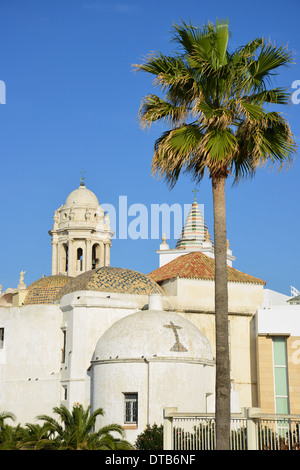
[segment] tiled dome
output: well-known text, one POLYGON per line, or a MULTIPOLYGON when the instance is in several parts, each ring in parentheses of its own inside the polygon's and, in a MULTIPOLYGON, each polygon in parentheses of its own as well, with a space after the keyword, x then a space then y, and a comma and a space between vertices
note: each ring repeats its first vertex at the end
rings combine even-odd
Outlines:
POLYGON ((24 305, 37 304, 50 304, 54 303, 61 288, 67 284, 71 279, 69 276, 59 274, 42 278, 34 282, 28 286, 28 292, 24 301, 24 305))
POLYGON ((100 267, 100 268, 88 271, 71 279, 71 281, 62 288, 59 294, 59 298, 62 298, 66 294, 78 291, 87 290, 103 292, 109 292, 140 295, 148 295, 151 293, 163 293, 162 289, 158 285, 158 284, 149 277, 139 272, 130 269, 111 267, 100 267))

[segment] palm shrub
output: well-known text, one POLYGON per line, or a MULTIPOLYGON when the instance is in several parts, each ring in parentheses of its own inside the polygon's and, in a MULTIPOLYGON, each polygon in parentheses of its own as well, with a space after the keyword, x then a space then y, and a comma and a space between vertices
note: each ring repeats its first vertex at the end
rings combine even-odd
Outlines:
POLYGON ((9 419, 13 421, 16 419, 14 414, 9 412, 1 412, 0 415, 0 450, 11 450, 16 449, 18 441, 18 437, 20 434, 20 428, 18 425, 17 428, 7 424, 7 420, 9 419))
POLYGON ((7 425, 1 430, 0 435, 0 450, 21 450, 22 446, 21 442, 26 432, 26 430, 19 424, 16 426, 7 425))
MULTIPOLYGON (((47 415, 39 415, 38 419, 44 421, 44 429, 48 430, 48 437, 53 439, 54 444, 58 450, 108 450, 131 449, 131 444, 124 439, 124 432, 122 426, 115 424, 107 425, 95 431, 97 417, 103 415, 103 410, 100 408, 91 413, 90 411, 91 407, 89 405, 85 410, 81 404, 76 404, 70 412, 66 406, 62 405, 53 409, 54 413, 59 416, 59 420, 47 415), (118 439, 113 435, 118 434, 118 439)), ((45 445, 49 445, 48 440, 45 445)))
POLYGON ((19 445, 20 450, 56 450, 59 446, 59 441, 57 437, 53 435, 47 424, 43 424, 42 426, 38 424, 27 423, 20 440, 19 445))
POLYGON ((121 425, 115 424, 105 425, 96 431, 96 418, 103 414, 103 410, 100 408, 91 413, 90 408, 84 409, 82 405, 76 403, 71 412, 63 405, 53 408, 54 413, 60 417, 57 421, 53 416, 43 415, 38 416, 37 419, 42 421, 42 424, 35 424, 27 423, 25 427, 18 425, 15 427, 9 425, 4 421, 10 418, 15 420, 15 416, 10 413, 4 413, 0 414, 0 450, 128 450, 134 448, 128 441, 124 439, 124 431, 121 425))

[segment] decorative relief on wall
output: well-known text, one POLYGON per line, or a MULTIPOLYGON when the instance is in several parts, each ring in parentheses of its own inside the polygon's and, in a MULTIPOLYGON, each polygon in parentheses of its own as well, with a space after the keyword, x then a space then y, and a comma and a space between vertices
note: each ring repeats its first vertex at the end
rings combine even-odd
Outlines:
POLYGON ((175 336, 176 341, 172 348, 171 347, 170 351, 181 352, 187 352, 188 350, 181 344, 179 340, 179 336, 177 330, 182 328, 182 327, 174 325, 175 324, 171 321, 170 320, 170 325, 164 325, 164 327, 172 329, 173 332, 175 336))

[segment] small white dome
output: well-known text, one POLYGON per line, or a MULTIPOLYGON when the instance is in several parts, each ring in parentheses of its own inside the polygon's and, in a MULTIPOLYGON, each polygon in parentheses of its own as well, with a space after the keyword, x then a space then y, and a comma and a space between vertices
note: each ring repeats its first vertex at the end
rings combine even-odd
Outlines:
POLYGON ((95 194, 91 191, 86 188, 85 185, 80 185, 79 188, 71 192, 66 201, 65 206, 71 206, 75 205, 80 206, 99 206, 99 203, 97 198, 95 194))
POLYGON ((168 358, 180 360, 198 360, 212 362, 213 358, 211 346, 205 335, 194 325, 184 318, 174 313, 157 310, 145 310, 127 316, 113 324, 100 338, 95 349, 93 360, 98 361, 113 359, 138 359, 143 357, 148 358, 168 358))

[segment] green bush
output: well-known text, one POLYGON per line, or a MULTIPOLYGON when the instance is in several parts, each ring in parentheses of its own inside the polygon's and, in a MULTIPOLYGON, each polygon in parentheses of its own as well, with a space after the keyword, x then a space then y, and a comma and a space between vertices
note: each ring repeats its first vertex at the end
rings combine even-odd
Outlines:
POLYGON ((157 426, 154 422, 153 426, 147 425, 145 431, 137 436, 137 441, 136 439, 135 445, 138 450, 163 450, 163 425, 157 426))

